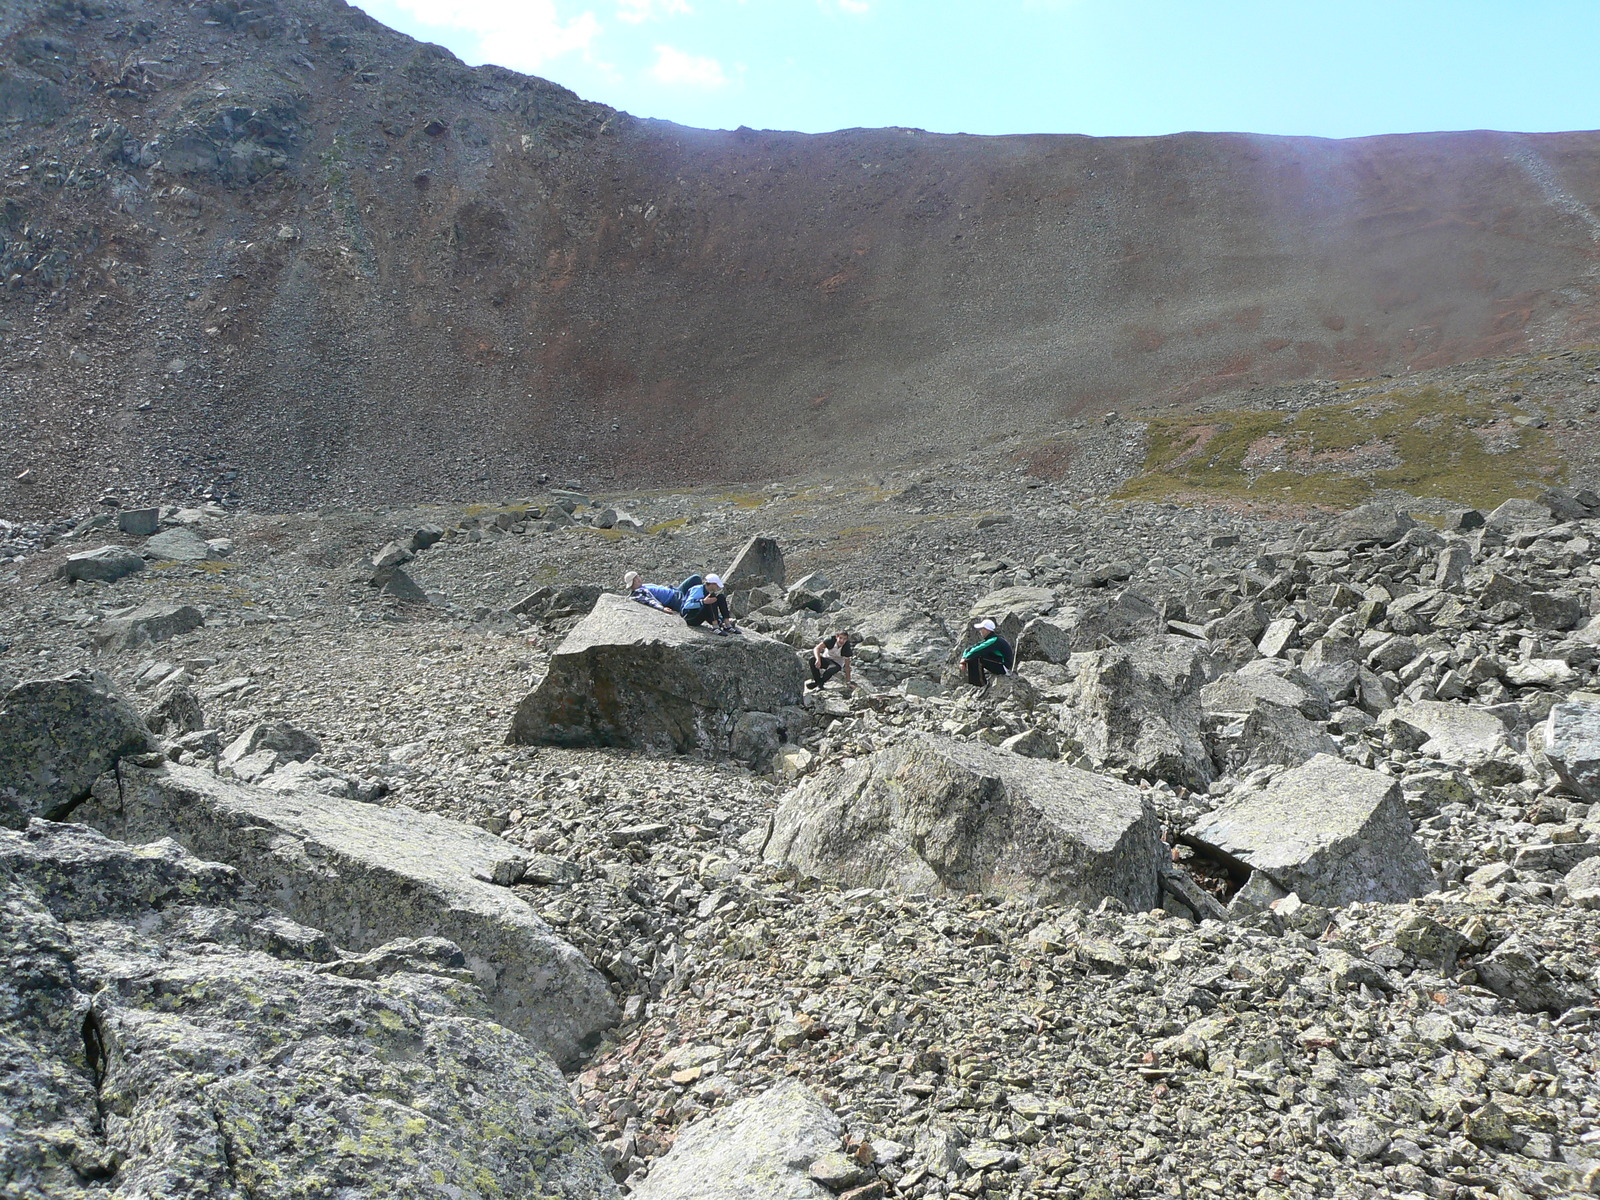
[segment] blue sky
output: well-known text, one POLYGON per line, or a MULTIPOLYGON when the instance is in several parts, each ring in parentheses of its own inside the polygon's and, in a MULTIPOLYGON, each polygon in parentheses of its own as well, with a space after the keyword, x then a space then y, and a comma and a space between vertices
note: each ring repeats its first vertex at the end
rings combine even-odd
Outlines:
POLYGON ((1538 131, 1600 128, 1600 0, 971 0, 357 0, 375 18, 416 37, 445 45, 468 63, 492 62, 557 81, 586 97, 641 115, 712 128, 755 127, 815 132, 858 126, 911 126, 939 132, 1137 135, 1204 129, 1327 136, 1484 128, 1538 131))

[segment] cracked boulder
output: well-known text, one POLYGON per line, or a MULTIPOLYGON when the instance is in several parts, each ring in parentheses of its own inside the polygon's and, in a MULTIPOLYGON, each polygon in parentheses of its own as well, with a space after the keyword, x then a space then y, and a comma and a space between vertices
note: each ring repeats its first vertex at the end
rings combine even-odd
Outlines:
POLYGON ((601 596, 593 611, 574 627, 552 657, 547 673, 516 709, 508 739, 511 743, 587 747, 620 747, 662 753, 733 757, 762 767, 805 719, 801 707, 803 672, 795 651, 779 642, 751 632, 726 637, 686 625, 683 619, 610 594, 601 596))
POLYGON ((97 672, 77 671, 58 678, 35 680, 15 685, 0 701, 0 825, 19 828, 35 815, 57 820, 89 795, 94 781, 124 758, 158 749, 138 709, 118 692, 109 677, 97 672))
POLYGON ((1324 753, 1284 773, 1259 790, 1232 797, 1190 829, 1188 837, 1202 847, 1250 871, 1250 879, 1233 903, 1240 908, 1262 907, 1293 892, 1304 902, 1332 907, 1359 902, 1398 903, 1434 890, 1435 880, 1423 850, 1416 840, 1397 780, 1324 753))
POLYGON ((0 831, 0 946, 12 967, 0 981, 0 1175, 18 1196, 268 1196, 313 1179, 329 1195, 433 1196, 440 1180, 471 1179, 482 1194, 608 1200, 617 1194, 583 1118, 554 1065, 517 1034, 496 1023, 458 948, 442 940, 395 943, 363 958, 339 953, 320 933, 286 920, 245 895, 235 871, 194 857, 173 843, 126 846, 85 827, 35 821, 24 832, 0 831))
POLYGON ((617 1018, 607 983, 580 952, 556 935, 530 907, 504 885, 517 882, 526 863, 515 847, 477 827, 401 807, 382 807, 312 791, 278 792, 232 783, 201 770, 177 767, 154 771, 129 769, 123 789, 105 788, 79 811, 80 818, 120 839, 139 842, 169 836, 197 855, 232 865, 271 902, 294 919, 327 931, 343 944, 362 951, 398 937, 444 937, 460 947, 500 1021, 565 1063, 617 1018))
POLYGON ((1202 736, 1201 689, 1206 685, 1209 660, 1204 644, 1178 636, 1162 636, 1090 654, 1084 658, 1063 714, 1085 753, 1096 762, 1192 788, 1205 788, 1215 777, 1215 769, 1202 736))
POLYGON ((1545 756, 1566 786, 1587 802, 1600 802, 1600 705, 1573 701, 1555 704, 1543 728, 1542 748, 1545 756))
POLYGON ((1072 767, 943 737, 918 734, 847 766, 815 774, 784 798, 775 815, 765 857, 812 876, 851 886, 901 891, 1034 897, 1045 903, 1093 906, 1112 896, 1133 910, 1147 910, 1159 903, 1157 872, 1162 849, 1155 817, 1135 787, 1072 767))

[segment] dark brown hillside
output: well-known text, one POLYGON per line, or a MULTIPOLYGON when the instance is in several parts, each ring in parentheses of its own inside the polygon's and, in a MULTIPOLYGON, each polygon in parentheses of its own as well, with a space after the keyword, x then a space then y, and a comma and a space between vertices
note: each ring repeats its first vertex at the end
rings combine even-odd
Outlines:
POLYGON ((815 135, 696 131, 621 115, 539 80, 462 64, 328 1, 14 0, 0 15, 0 511, 48 511, 119 484, 130 494, 213 485, 261 506, 527 492, 542 471, 595 483, 758 477, 828 464, 856 466, 967 447, 995 431, 1056 428, 1066 417, 1128 403, 1167 404, 1260 383, 1398 372, 1600 339, 1600 135, 1439 134, 1347 141, 1191 134, 1145 139, 938 136, 899 129, 815 135))

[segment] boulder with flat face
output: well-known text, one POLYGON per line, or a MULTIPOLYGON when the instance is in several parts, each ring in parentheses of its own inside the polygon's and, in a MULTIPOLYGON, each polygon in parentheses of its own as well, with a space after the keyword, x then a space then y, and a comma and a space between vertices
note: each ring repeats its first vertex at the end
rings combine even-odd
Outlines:
POLYGON ((497 1018, 561 1061, 569 1061, 591 1037, 615 1022, 616 1008, 606 983, 577 949, 558 937, 507 885, 515 883, 526 860, 517 848, 477 827, 397 806, 381 807, 311 791, 279 792, 233 783, 202 770, 177 767, 161 770, 125 769, 121 787, 105 787, 75 815, 123 841, 145 841, 169 836, 197 855, 233 866, 271 902, 294 919, 327 931, 342 944, 364 951, 395 938, 444 937, 460 947, 468 967, 487 993, 497 1018))
POLYGON ((137 708, 118 692, 109 678, 97 672, 79 671, 60 677, 16 684, 0 701, 0 825, 19 829, 35 816, 58 820, 89 795, 94 781, 125 757, 158 748, 137 708))
POLYGON ((1409 515, 1400 512, 1390 505, 1372 503, 1355 508, 1335 518, 1324 527, 1317 536, 1315 544, 1320 549, 1355 549, 1364 547, 1393 545, 1417 525, 1409 515))
POLYGON ((1215 778, 1215 768, 1201 734, 1202 710, 1200 694, 1208 679, 1209 659, 1205 645, 1189 638, 1162 636, 1086 655, 1063 713, 1066 725, 1092 760, 1184 786, 1202 789, 1215 778))
POLYGON ((263 907, 233 869, 197 858, 172 841, 126 846, 84 826, 35 821, 23 832, 0 830, 0 951, 11 968, 0 977, 0 1177, 18 1197, 279 1195, 284 1180, 312 1181, 328 1195, 434 1196, 441 1180, 470 1180, 481 1195, 610 1200, 617 1195, 599 1150, 555 1065, 520 1036, 495 1022, 458 946, 437 937, 394 941, 362 956, 343 955, 326 935, 263 907))
POLYGON ((145 563, 140 555, 122 546, 104 546, 70 555, 57 569, 57 577, 72 582, 82 581, 113 582, 144 569, 145 563))
POLYGON ((1425 739, 1420 746, 1420 754, 1455 765, 1471 766, 1493 757, 1511 745, 1504 723, 1494 714, 1462 704, 1439 701, 1412 701, 1402 703, 1383 716, 1386 723, 1400 722, 1418 731, 1425 739))
POLYGON ((720 635, 621 596, 603 595, 552 656, 548 671, 517 708, 508 739, 515 744, 609 747, 736 758, 762 766, 804 719, 801 703, 804 672, 792 648, 759 634, 720 635))
POLYGON ((1332 906, 1361 902, 1400 902, 1432 891, 1436 880, 1415 837, 1397 780, 1324 753, 1279 776, 1263 788, 1228 799, 1189 831, 1189 836, 1207 848, 1248 868, 1253 873, 1245 890, 1261 904, 1293 891, 1303 902, 1332 906))
POLYGON ((722 576, 724 589, 729 592, 744 591, 773 584, 781 589, 786 583, 786 567, 783 553, 777 541, 771 537, 757 536, 751 538, 740 551, 722 576))
POLYGON ((204 562, 216 556, 212 548, 206 540, 193 530, 177 527, 153 535, 143 543, 142 552, 146 558, 161 561, 192 562, 204 562))
POLYGON ((1545 756, 1568 788, 1590 803, 1600 802, 1600 705, 1570 701, 1555 705, 1543 728, 1542 746, 1545 756))
POLYGON ((1091 906, 1110 896, 1137 910, 1155 907, 1161 847, 1157 822, 1135 787, 1062 764, 938 736, 918 734, 845 767, 818 772, 785 797, 776 813, 765 856, 811 875, 843 884, 915 892, 985 893, 1091 906))
POLYGON ((204 626, 204 618, 196 607, 168 602, 150 602, 136 607, 101 623, 94 635, 98 646, 109 649, 132 649, 166 641, 204 626))
POLYGON ((647 1179, 631 1193, 635 1200, 832 1200, 834 1193, 813 1179, 810 1168, 822 1158, 838 1153, 843 1133, 842 1122, 811 1089, 797 1081, 786 1081, 758 1096, 745 1099, 688 1127, 676 1140, 671 1151, 653 1167, 647 1179))

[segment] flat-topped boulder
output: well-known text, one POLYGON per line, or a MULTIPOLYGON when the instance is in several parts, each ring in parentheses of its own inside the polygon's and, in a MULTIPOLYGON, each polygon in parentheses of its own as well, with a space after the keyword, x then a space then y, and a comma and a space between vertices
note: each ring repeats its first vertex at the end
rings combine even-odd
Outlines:
POLYGON ((811 1168, 826 1157, 838 1157, 844 1124, 811 1089, 797 1080, 788 1080, 757 1096, 743 1099, 683 1130, 666 1156, 654 1165, 647 1179, 630 1193, 638 1200, 832 1200, 834 1193, 814 1179, 811 1168))
POLYGON ((123 546, 108 545, 70 555, 57 569, 57 577, 69 581, 114 582, 146 568, 144 560, 139 554, 123 546))
POLYGON ((587 747, 620 747, 655 752, 728 757, 763 766, 781 742, 804 723, 802 666, 793 648, 759 634, 719 635, 618 595, 601 595, 593 611, 575 626, 552 657, 548 671, 517 708, 508 738, 511 743, 587 747))
POLYGON ((1402 722, 1418 731, 1426 739, 1420 746, 1420 754, 1456 765, 1474 765, 1494 756, 1511 745, 1504 723, 1492 713, 1463 704, 1440 701, 1411 701, 1402 703, 1383 716, 1386 723, 1402 722))
POLYGON ((381 807, 311 791, 283 793, 232 783, 202 770, 177 767, 162 770, 124 769, 121 787, 104 787, 74 816, 124 841, 141 842, 169 837, 200 857, 233 866, 273 904, 294 919, 326 931, 340 943, 364 951, 396 938, 441 937, 459 945, 499 1019, 562 1062, 570 1062, 591 1037, 615 1023, 617 1011, 607 983, 577 949, 555 935, 540 917, 504 884, 516 883, 526 862, 516 847, 477 827, 401 807, 381 807))
POLYGON ((127 756, 154 750, 158 746, 136 707, 118 692, 109 677, 97 672, 77 671, 57 678, 36 680, 16 684, 0 700, 0 826, 22 828, 33 817, 60 819, 88 795, 96 779, 127 756))
POLYGON ((1600 800, 1600 704, 1567 701, 1553 706, 1542 731, 1542 745, 1545 755, 1565 785, 1584 800, 1592 803, 1600 800))
POLYGON ((973 893, 1035 898, 1048 903, 1094 905, 1112 896, 1136 911, 1156 906, 1161 845, 1157 821, 1136 787, 1062 764, 939 736, 918 734, 849 765, 820 772, 789 793, 777 808, 765 856, 806 874, 842 884, 908 892, 973 893))
POLYGON ((1433 890, 1434 875, 1414 834, 1397 779, 1350 764, 1333 755, 1322 754, 1272 780, 1265 788, 1228 799, 1189 831, 1189 838, 1251 870, 1251 877, 1235 906, 1262 906, 1292 891, 1307 903, 1336 906, 1359 902, 1400 902, 1433 890))
POLYGON ((134 607, 102 622, 93 636, 99 647, 113 649, 131 649, 166 641, 204 626, 204 618, 199 609, 193 606, 169 602, 155 601, 134 607))
POLYGON ((160 532, 146 539, 142 547, 142 552, 146 558, 159 561, 202 562, 218 557, 206 540, 193 530, 177 527, 160 532))

